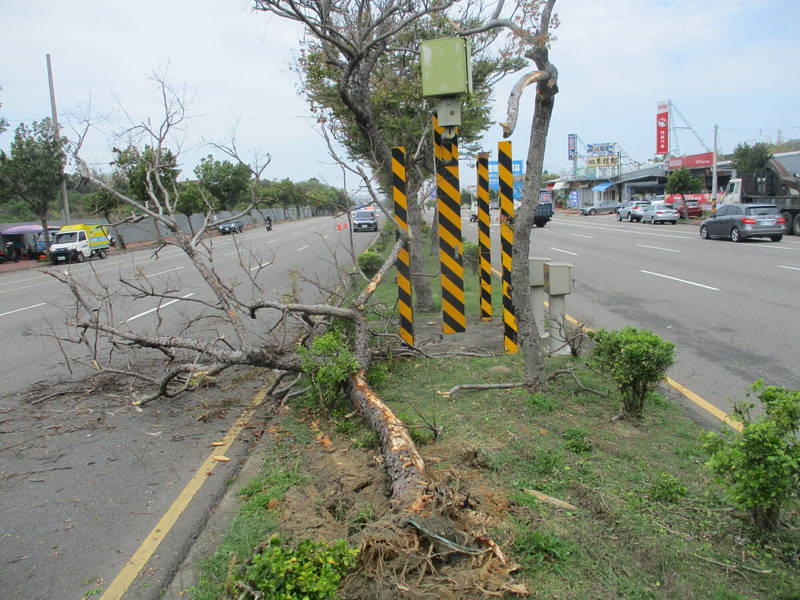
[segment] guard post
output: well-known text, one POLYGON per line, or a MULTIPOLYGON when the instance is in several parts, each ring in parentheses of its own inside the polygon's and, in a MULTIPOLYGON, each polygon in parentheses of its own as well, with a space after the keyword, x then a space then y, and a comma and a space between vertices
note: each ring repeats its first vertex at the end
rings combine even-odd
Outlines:
POLYGON ((477 153, 477 188, 478 210, 478 234, 480 265, 480 306, 481 320, 486 321, 492 320, 492 291, 491 268, 491 249, 488 168, 488 153, 477 153))
MULTIPOLYGON (((412 287, 410 273, 410 258, 409 243, 407 239, 398 251, 396 262, 398 294, 398 306, 400 317, 399 335, 407 345, 413 346, 414 341, 412 287)), ((406 188, 406 164, 405 147, 392 147, 392 172, 394 211, 398 229, 396 233, 396 240, 401 237, 400 230, 409 233, 406 188)))
POLYGON ((565 320, 566 310, 565 296, 573 291, 572 264, 564 262, 550 262, 544 264, 544 289, 549 298, 549 313, 548 318, 549 324, 550 352, 556 352, 566 345, 566 324, 565 320))
POLYGON ((511 281, 512 265, 512 254, 514 238, 513 225, 514 212, 513 197, 512 150, 511 141, 500 141, 498 145, 498 171, 501 217, 501 249, 504 333, 504 347, 507 354, 515 354, 518 350, 518 330, 517 321, 512 299, 512 285, 511 281))

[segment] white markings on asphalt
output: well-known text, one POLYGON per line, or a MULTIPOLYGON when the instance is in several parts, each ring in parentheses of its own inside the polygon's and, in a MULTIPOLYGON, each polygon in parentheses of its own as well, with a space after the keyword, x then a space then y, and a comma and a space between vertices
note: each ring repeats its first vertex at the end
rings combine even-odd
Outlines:
POLYGON ((40 303, 34 305, 9 311, 2 313, 0 313, 0 317, 1 317, 19 312, 33 308, 35 308, 46 305, 44 304, 46 303, 40 303))
POLYGON ((328 239, 330 236, 326 234, 326 235, 323 236, 323 239, 328 239))
POLYGON ((298 252, 303 250, 309 247, 309 245, 307 244, 297 249, 298 252))
POLYGON ((800 271, 800 267, 796 267, 788 266, 778 265, 778 268, 792 270, 800 271))
POLYGON ((714 291, 719 291, 719 288, 717 288, 694 282, 666 275, 645 270, 640 270, 640 272, 651 275, 664 278, 699 287, 707 289, 714 291))
POLYGON ((184 266, 180 266, 174 268, 159 272, 151 274, 145 274, 144 277, 147 278, 165 274, 170 272, 179 270, 185 268, 184 266))
MULTIPOLYGON (((50 282, 42 282, 44 283, 32 284, 28 285, 6 290, 0 291, 0 294, 3 294, 21 290, 40 286, 46 284, 50 282)), ((51 281, 56 282, 55 278, 51 281)))
POLYGON ((641 244, 637 244, 638 247, 648 248, 653 249, 665 251, 672 252, 680 253, 680 250, 673 249, 660 247, 645 245, 641 244))
POLYGON ((553 247, 548 248, 553 251, 565 253, 574 256, 579 256, 579 254, 574 252, 553 247))
POLYGON ((271 265, 274 262, 271 260, 264 263, 255 266, 250 268, 249 270, 252 271, 271 265))
POLYGON ((30 277, 13 281, 0 281, 0 285, 12 285, 29 281, 46 280, 50 279, 49 277, 40 276, 36 277, 30 277))
POLYGON ((291 235, 296 236, 303 234, 304 232, 300 231, 302 232, 296 232, 291 235))
POLYGON ((194 293, 190 293, 185 295, 180 299, 174 299, 167 302, 157 307, 148 310, 133 316, 129 318, 122 322, 122 324, 128 323, 134 320, 152 313, 156 311, 166 307, 179 301, 190 297, 194 295, 194 293))
POLYGON ((590 239, 594 239, 594 236, 573 233, 572 236, 590 239))

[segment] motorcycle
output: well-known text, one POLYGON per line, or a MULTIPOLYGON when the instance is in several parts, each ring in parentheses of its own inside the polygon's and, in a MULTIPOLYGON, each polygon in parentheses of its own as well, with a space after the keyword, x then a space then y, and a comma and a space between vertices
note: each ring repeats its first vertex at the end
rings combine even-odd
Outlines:
POLYGON ((270 219, 265 222, 265 226, 267 231, 271 231, 272 229, 272 220, 270 219))

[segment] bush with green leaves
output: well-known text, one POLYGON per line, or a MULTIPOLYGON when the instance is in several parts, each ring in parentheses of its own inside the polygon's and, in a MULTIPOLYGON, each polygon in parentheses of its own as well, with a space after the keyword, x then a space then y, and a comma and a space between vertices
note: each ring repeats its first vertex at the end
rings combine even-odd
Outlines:
POLYGON ((464 266, 470 268, 473 274, 477 273, 480 263, 479 245, 464 241, 463 244, 463 258, 464 266))
POLYGON ((301 347, 299 350, 302 368, 311 383, 311 394, 324 407, 332 407, 339 395, 342 384, 346 381, 349 375, 359 369, 359 364, 356 358, 349 348, 346 338, 340 331, 334 329, 329 331, 313 340, 310 347, 301 347))
POLYGON ((363 253, 358 256, 358 266, 367 278, 372 278, 379 270, 383 264, 385 259, 378 253, 370 250, 363 253))
POLYGON ((749 512, 755 526, 768 531, 774 531, 778 525, 781 509, 790 499, 800 497, 800 443, 797 438, 800 433, 800 391, 774 386, 765 386, 760 379, 751 387, 751 394, 756 394, 765 406, 765 415, 755 423, 749 416, 754 405, 750 403, 737 404, 736 413, 743 423, 743 429, 740 435, 727 431, 721 434, 709 432, 704 438, 704 447, 711 455, 707 465, 718 477, 726 487, 729 496, 734 505, 749 512))
POLYGON ((669 473, 661 472, 649 492, 648 495, 651 500, 668 503, 674 503, 687 495, 688 490, 681 480, 669 473))
POLYGON ((652 387, 665 378, 667 369, 674 363, 674 344, 665 340, 648 330, 640 330, 630 326, 620 330, 598 330, 590 334, 594 342, 593 359, 600 369, 608 373, 619 387, 623 402, 623 411, 630 416, 637 417, 641 415, 646 397, 652 387))
POLYGON ((336 598, 336 592, 343 577, 355 567, 359 550, 350 548, 343 539, 331 545, 305 540, 295 548, 285 547, 279 538, 273 537, 267 547, 253 557, 245 572, 245 581, 254 591, 264 593, 263 597, 275 600, 331 600, 336 598))

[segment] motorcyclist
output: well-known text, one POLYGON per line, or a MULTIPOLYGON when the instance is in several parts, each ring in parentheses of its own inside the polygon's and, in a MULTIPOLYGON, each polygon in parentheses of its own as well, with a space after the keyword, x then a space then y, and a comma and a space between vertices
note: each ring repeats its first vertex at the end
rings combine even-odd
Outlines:
POLYGON ((271 231, 272 227, 272 220, 271 216, 266 216, 265 220, 265 224, 267 231, 271 231))

